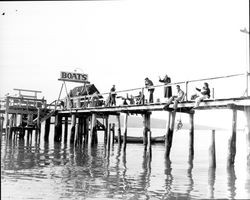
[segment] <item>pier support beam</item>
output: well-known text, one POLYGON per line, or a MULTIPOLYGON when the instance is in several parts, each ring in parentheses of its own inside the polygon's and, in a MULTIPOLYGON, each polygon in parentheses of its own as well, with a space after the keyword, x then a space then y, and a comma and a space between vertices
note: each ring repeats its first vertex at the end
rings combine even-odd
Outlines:
POLYGON ((112 130, 111 124, 108 124, 108 129, 107 142, 107 147, 108 153, 110 150, 111 136, 111 128, 112 130))
POLYGON ((151 138, 148 138, 148 132, 151 131, 150 128, 150 118, 151 114, 150 112, 146 112, 143 116, 143 123, 144 127, 143 134, 143 143, 145 147, 146 150, 149 139, 151 140, 151 138))
POLYGON ((104 137, 104 144, 107 145, 108 134, 109 124, 109 115, 108 115, 106 116, 105 117, 105 124, 104 137))
POLYGON ((4 132, 3 131, 4 118, 1 114, 0 119, 0 133, 4 132))
POLYGON ((58 114, 56 114, 55 119, 55 126, 54 137, 54 141, 57 142, 61 142, 62 136, 62 116, 58 114))
POLYGON ((94 113, 92 113, 91 120, 91 125, 90 138, 90 142, 91 146, 94 146, 96 143, 97 139, 96 136, 97 138, 96 125, 96 114, 94 113))
POLYGON ((128 117, 128 113, 126 113, 124 119, 124 126, 123 141, 123 151, 126 151, 127 135, 127 131, 128 117))
POLYGON ((232 132, 229 138, 228 143, 228 151, 227 166, 230 167, 234 165, 236 152, 236 136, 237 120, 237 110, 235 109, 231 110, 233 111, 232 124, 232 132))
POLYGON ((64 117, 64 143, 67 143, 68 133, 68 117, 64 117))
POLYGON ((38 107, 37 116, 37 127, 40 135, 41 126, 40 117, 41 113, 41 109, 39 108, 38 107))
POLYGON ((169 158, 170 154, 170 152, 172 144, 173 135, 175 122, 176 111, 171 111, 173 112, 169 113, 169 118, 167 124, 167 130, 165 140, 165 157, 168 158, 169 158))
POLYGON ((244 112, 246 119, 247 127, 246 131, 247 130, 246 134, 246 138, 247 144, 246 143, 247 147, 247 164, 249 168, 250 166, 250 107, 246 107, 244 110, 244 112))
POLYGON ((78 123, 76 125, 76 130, 77 132, 76 137, 77 135, 76 139, 77 138, 76 140, 76 144, 81 147, 82 146, 83 134, 83 121, 84 121, 83 117, 79 117, 78 119, 78 123))
POLYGON ((146 113, 144 114, 143 115, 143 124, 144 128, 143 131, 143 141, 144 147, 146 150, 147 142, 147 131, 148 133, 147 124, 147 113, 146 113))
POLYGON ((6 135, 8 133, 9 119, 9 97, 6 98, 5 110, 5 114, 4 121, 5 119, 4 123, 6 135))
POLYGON ((115 123, 112 123, 111 126, 111 138, 112 140, 111 139, 111 144, 114 145, 115 139, 115 123))
POLYGON ((88 145, 89 130, 89 117, 88 116, 84 118, 84 123, 83 121, 84 125, 83 123, 84 128, 83 126, 84 131, 83 129, 84 133, 84 144, 87 145, 88 145))
POLYGON ((216 156, 215 141, 215 130, 212 130, 211 135, 211 140, 209 148, 209 167, 212 168, 216 168, 216 156))
POLYGON ((189 154, 190 158, 193 158, 194 154, 194 113, 189 113, 190 128, 189 133, 189 154))
POLYGON ((48 142, 49 139, 50 125, 51 118, 49 117, 50 118, 46 119, 45 124, 45 131, 44 138, 45 142, 48 142))
POLYGON ((79 145, 80 136, 79 129, 79 122, 80 120, 77 116, 76 120, 75 131, 75 146, 79 145))
POLYGON ((117 136, 118 134, 118 144, 120 147, 122 143, 121 140, 121 124, 120 119, 120 115, 121 114, 117 115, 118 128, 117 132, 118 130, 117 136))
POLYGON ((75 114, 72 114, 71 119, 71 131, 70 140, 70 144, 74 144, 75 136, 75 132, 76 118, 75 114))

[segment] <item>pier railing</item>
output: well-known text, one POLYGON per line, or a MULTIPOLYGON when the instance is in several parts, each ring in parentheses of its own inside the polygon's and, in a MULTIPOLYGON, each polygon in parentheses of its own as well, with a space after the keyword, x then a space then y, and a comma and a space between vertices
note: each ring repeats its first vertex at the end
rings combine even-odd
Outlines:
POLYGON ((19 108, 27 109, 32 108, 45 108, 46 106, 46 100, 44 99, 28 98, 22 97, 18 97, 8 96, 3 100, 1 100, 1 109, 9 109, 10 107, 19 108))
MULTIPOLYGON (((190 101, 193 94, 198 93, 195 89, 196 87, 201 88, 203 87, 203 83, 206 82, 208 83, 211 91, 211 95, 210 99, 228 98, 248 96, 248 79, 249 73, 239 73, 235 74, 213 77, 183 81, 173 82, 166 85, 164 84, 156 84, 149 88, 154 88, 154 103, 162 103, 166 102, 166 98, 164 98, 163 92, 165 87, 172 86, 172 92, 173 96, 177 93, 175 88, 173 86, 180 85, 181 89, 185 92, 185 101, 190 101)), ((66 103, 65 101, 65 107, 78 108, 87 107, 106 106, 107 100, 111 92, 105 92, 105 93, 98 94, 104 98, 101 99, 102 103, 96 103, 90 100, 94 95, 86 95, 82 96, 70 97, 66 103)), ((148 103, 148 98, 149 92, 147 87, 138 87, 130 89, 120 90, 115 91, 116 97, 117 105, 124 105, 125 99, 129 105, 131 101, 134 104, 136 104, 136 97, 138 97, 140 91, 145 97, 145 102, 143 103, 148 103)), ((157 81, 153 80, 154 84, 157 81)))

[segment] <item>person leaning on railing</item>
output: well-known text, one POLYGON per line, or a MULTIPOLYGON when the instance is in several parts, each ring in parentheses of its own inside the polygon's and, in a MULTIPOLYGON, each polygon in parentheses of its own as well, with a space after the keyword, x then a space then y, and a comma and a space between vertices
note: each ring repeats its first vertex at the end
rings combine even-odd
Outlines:
POLYGON ((196 95, 192 95, 191 98, 192 99, 196 98, 195 99, 195 104, 194 108, 197 108, 199 106, 200 102, 206 99, 210 98, 210 90, 209 86, 207 82, 204 82, 204 86, 200 89, 199 88, 195 88, 199 93, 199 94, 195 96, 196 95))

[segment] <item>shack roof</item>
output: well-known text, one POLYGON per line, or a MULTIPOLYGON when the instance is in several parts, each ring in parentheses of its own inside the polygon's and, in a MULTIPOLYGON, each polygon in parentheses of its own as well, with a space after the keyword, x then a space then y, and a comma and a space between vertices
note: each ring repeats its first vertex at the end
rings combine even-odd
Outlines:
MULTIPOLYGON (((88 84, 84 86, 79 86, 74 88, 71 90, 70 91, 70 97, 82 96, 87 95, 91 95, 95 93, 96 91, 99 94, 100 93, 97 88, 96 88, 94 84, 88 84)), ((102 98, 102 96, 99 97, 102 98)))

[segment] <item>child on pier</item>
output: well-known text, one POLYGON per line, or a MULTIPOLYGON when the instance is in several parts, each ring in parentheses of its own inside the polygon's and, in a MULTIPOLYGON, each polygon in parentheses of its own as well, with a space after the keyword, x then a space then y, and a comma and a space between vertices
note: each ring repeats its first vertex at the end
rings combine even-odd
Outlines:
POLYGON ((177 107, 178 103, 184 99, 185 93, 180 89, 180 85, 176 85, 177 92, 177 96, 173 96, 169 98, 169 99, 164 107, 164 109, 167 109, 169 105, 173 102, 174 102, 173 108, 176 109, 177 109, 177 107))
POLYGON ((203 87, 201 88, 203 89, 195 88, 198 92, 199 90, 199 94, 197 95, 193 95, 192 94, 191 99, 194 99, 195 96, 195 104, 194 108, 197 108, 199 106, 200 102, 204 100, 205 99, 210 98, 210 91, 208 83, 205 82, 203 87))

